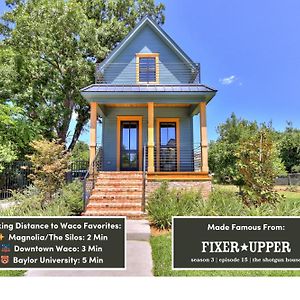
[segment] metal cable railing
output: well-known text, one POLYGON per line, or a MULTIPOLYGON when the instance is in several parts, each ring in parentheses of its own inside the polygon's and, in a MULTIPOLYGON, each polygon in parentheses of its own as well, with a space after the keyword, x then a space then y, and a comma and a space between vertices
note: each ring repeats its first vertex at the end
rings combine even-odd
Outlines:
POLYGON ((85 209, 89 198, 93 189, 94 189, 96 180, 97 178, 97 172, 103 170, 103 152, 102 147, 100 147, 97 152, 94 160, 87 171, 84 177, 83 182, 83 191, 84 209, 85 209))
MULTIPOLYGON (((201 146, 196 144, 192 147, 183 146, 178 149, 175 145, 171 147, 154 147, 154 166, 155 172, 194 172, 201 171, 202 167, 201 156, 201 146)), ((148 147, 144 145, 144 168, 146 172, 148 169, 148 147)))
POLYGON ((95 83, 100 84, 146 84, 156 83, 167 84, 195 84, 200 83, 200 64, 196 64, 192 66, 183 63, 163 62, 155 63, 151 65, 133 62, 128 63, 111 63, 103 69, 100 64, 96 64, 95 79, 95 83))

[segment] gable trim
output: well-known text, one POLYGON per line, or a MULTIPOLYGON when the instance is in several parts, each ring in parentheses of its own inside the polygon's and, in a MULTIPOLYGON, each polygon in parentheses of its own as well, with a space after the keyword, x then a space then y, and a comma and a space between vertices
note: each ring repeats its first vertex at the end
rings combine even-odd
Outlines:
POLYGON ((179 56, 188 63, 191 67, 195 69, 197 68, 195 64, 189 57, 176 43, 165 31, 148 16, 147 16, 142 19, 130 33, 120 42, 116 48, 112 50, 108 56, 99 64, 99 69, 102 71, 105 66, 110 63, 113 58, 118 55, 118 54, 131 40, 144 25, 144 24, 148 22, 152 27, 172 49, 176 51, 179 56))

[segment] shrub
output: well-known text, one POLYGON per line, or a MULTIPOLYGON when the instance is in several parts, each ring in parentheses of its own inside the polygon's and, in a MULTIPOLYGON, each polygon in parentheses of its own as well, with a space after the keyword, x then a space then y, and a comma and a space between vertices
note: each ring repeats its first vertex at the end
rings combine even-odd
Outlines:
POLYGON ((77 215, 81 212, 83 207, 82 196, 82 185, 79 181, 75 181, 72 183, 64 186, 59 192, 55 194, 52 201, 48 203, 41 207, 41 202, 43 198, 41 194, 39 189, 33 186, 29 186, 28 188, 21 192, 14 192, 11 201, 15 203, 12 207, 0 211, 0 215, 13 216, 64 216, 77 215))
POLYGON ((198 190, 183 190, 169 189, 167 183, 163 183, 160 188, 155 191, 150 195, 148 203, 148 212, 151 224, 160 229, 170 229, 172 222, 172 216, 177 216, 181 215, 190 216, 196 215, 201 216, 277 216, 300 216, 300 200, 291 198, 283 198, 278 202, 274 204, 270 203, 263 203, 259 206, 248 206, 244 204, 240 195, 234 191, 224 190, 220 188, 214 190, 210 195, 208 199, 203 199, 198 190))
POLYGON ((208 200, 202 201, 202 205, 198 211, 199 215, 216 216, 232 216, 243 215, 244 208, 245 208, 239 196, 235 192, 231 191, 223 190, 219 189, 215 189, 214 191, 210 193, 208 200))
POLYGON ((43 197, 42 201, 42 205, 45 205, 46 203, 51 201, 53 196, 58 190, 62 188, 65 182, 65 175, 67 171, 68 167, 68 163, 69 155, 66 151, 63 145, 55 141, 37 140, 30 143, 34 150, 33 154, 28 156, 33 165, 33 174, 29 175, 30 179, 32 179, 34 184, 41 192, 43 197))
POLYGON ((58 196, 60 202, 61 201, 67 207, 70 213, 70 215, 79 215, 83 210, 82 188, 82 183, 78 180, 75 180, 75 181, 71 183, 64 186, 58 196))
POLYGON ((257 133, 241 143, 235 154, 238 157, 237 164, 240 175, 244 183, 242 187, 241 195, 244 203, 248 206, 254 205, 255 206, 259 206, 265 203, 273 204, 277 202, 281 199, 280 195, 274 190, 274 186, 275 178, 283 172, 284 168, 282 163, 279 157, 279 153, 275 143, 271 132, 269 128, 263 127, 257 133))
POLYGON ((160 187, 153 192, 150 196, 147 205, 148 214, 151 222, 154 226, 160 229, 170 229, 172 222, 172 216, 196 215, 199 200, 200 202, 202 198, 200 191, 194 190, 186 190, 170 189, 167 182, 163 182, 160 187))

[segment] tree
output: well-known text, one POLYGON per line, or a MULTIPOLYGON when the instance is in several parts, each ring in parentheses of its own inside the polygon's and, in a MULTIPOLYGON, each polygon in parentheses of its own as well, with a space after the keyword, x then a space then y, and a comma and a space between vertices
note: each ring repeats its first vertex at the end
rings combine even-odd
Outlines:
POLYGON ((10 91, 0 89, 0 96, 11 101, 19 106, 24 107, 29 118, 38 122, 44 129, 43 136, 49 139, 57 137, 64 144, 70 130, 71 113, 76 112, 77 118, 75 129, 69 148, 73 149, 80 135, 82 129, 89 119, 89 107, 87 103, 81 96, 79 89, 93 82, 94 72, 94 63, 103 60, 108 54, 145 14, 150 14, 160 23, 164 23, 163 4, 154 5, 154 0, 59 0, 54 1, 44 0, 8 0, 6 2, 12 10, 2 16, 1 32, 4 36, 3 48, 10 49, 14 68, 13 72, 7 73, 4 78, 0 78, 0 87, 5 81, 5 85, 10 87, 10 91))
POLYGON ((3 163, 7 163, 12 161, 18 158, 23 159, 27 153, 29 153, 31 148, 29 147, 29 143, 34 139, 39 136, 39 128, 37 124, 33 123, 29 124, 28 119, 24 114, 24 112, 21 108, 13 106, 2 101, 4 103, 0 103, 0 165, 2 162, 2 169, 3 167, 3 163))
POLYGON ((34 140, 31 144, 34 150, 34 153, 28 156, 33 166, 33 174, 29 175, 30 179, 32 179, 34 186, 38 187, 43 195, 43 199, 42 206, 43 206, 47 203, 51 202, 54 194, 64 185, 65 181, 65 175, 68 169, 69 152, 68 154, 63 145, 57 141, 48 141, 44 139, 39 140, 34 140))
POLYGON ((258 206, 264 203, 269 203, 274 204, 281 198, 279 194, 274 191, 274 186, 275 178, 283 172, 284 167, 279 157, 279 152, 269 127, 262 126, 259 131, 247 139, 242 141, 238 147, 235 154, 237 158, 237 169, 243 182, 241 194, 244 203, 248 206, 253 205, 258 206))
POLYGON ((74 161, 89 161, 89 145, 82 141, 78 141, 75 146, 71 153, 71 160, 74 161))
POLYGON ((285 130, 281 135, 279 147, 280 149, 280 155, 283 162, 288 173, 295 172, 300 172, 300 130, 293 127, 291 123, 288 123, 288 125, 285 130))
POLYGON ((251 122, 245 119, 237 118, 233 112, 230 117, 224 123, 219 125, 217 129, 219 136, 216 142, 210 142, 209 149, 209 166, 210 170, 214 173, 214 177, 218 180, 223 183, 229 183, 239 185, 243 183, 236 165, 237 160, 236 151, 239 146, 240 142, 249 138, 258 131, 258 126, 256 122, 251 122))

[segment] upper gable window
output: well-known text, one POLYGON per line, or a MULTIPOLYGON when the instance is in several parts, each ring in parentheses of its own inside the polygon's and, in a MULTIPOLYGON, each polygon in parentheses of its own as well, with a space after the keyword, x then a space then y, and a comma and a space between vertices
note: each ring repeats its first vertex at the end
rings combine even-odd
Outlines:
POLYGON ((136 62, 137 82, 140 83, 159 83, 159 54, 157 53, 140 53, 136 54, 136 62))

